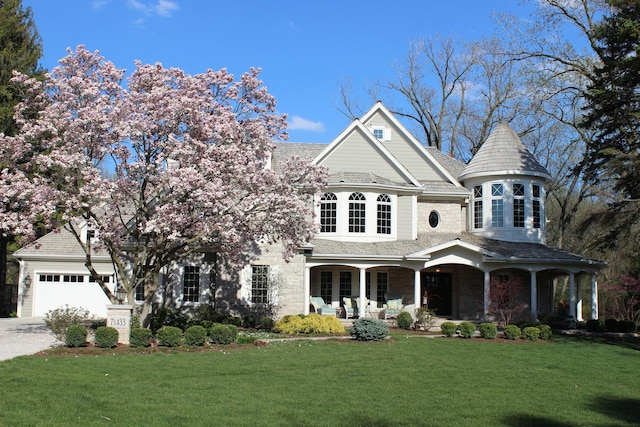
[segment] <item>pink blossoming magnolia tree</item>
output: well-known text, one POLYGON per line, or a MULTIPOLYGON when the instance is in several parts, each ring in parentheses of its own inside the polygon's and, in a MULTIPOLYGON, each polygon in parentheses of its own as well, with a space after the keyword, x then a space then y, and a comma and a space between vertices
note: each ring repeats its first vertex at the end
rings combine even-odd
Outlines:
MULTIPOLYGON (((259 70, 252 69, 237 80, 224 69, 191 76, 176 68, 166 69, 160 64, 144 65, 139 62, 123 88, 124 72, 94 52, 80 46, 62 60, 43 83, 18 74, 15 79, 25 90, 25 99, 17 108, 16 117, 21 131, 13 137, 2 137, 3 155, 6 159, 16 158, 22 152, 36 152, 19 170, 3 169, 3 178, 29 213, 18 226, 18 218, 13 230, 32 237, 29 225, 37 214, 57 209, 85 252, 87 268, 113 303, 117 301, 114 293, 95 271, 92 260, 98 248, 108 253, 115 267, 119 284, 126 289, 128 302, 133 302, 136 288, 144 285, 145 301, 142 318, 146 320, 161 268, 196 252, 212 251, 222 254, 226 260, 239 265, 249 245, 257 241, 283 244, 285 259, 289 257, 316 232, 312 200, 326 184, 326 171, 298 158, 288 161, 277 173, 267 167, 276 139, 286 138, 286 116, 275 114, 276 102, 259 79, 259 70), (95 238, 85 239, 78 223, 88 224, 95 233, 95 238), (29 177, 20 170, 30 170, 29 177)), ((4 205, 3 221, 11 220, 4 205)))

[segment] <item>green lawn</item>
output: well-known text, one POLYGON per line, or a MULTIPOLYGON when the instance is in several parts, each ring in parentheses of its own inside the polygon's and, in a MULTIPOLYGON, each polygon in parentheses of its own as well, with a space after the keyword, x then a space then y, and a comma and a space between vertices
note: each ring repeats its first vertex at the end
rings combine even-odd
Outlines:
POLYGON ((66 357, 56 356, 31 356, 0 362, 0 426, 108 425, 129 426, 187 425, 254 426, 402 426, 519 426, 534 425, 567 426, 624 426, 640 424, 640 354, 636 348, 564 338, 545 343, 503 343, 395 335, 394 339, 376 343, 329 341, 293 341, 234 351, 224 350, 205 353, 184 353, 114 355, 107 350, 99 356, 66 357))

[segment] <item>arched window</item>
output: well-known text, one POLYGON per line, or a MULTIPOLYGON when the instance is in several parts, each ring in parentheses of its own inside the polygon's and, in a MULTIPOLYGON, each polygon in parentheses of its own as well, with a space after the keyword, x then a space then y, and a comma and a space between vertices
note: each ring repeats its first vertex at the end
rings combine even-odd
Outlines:
POLYGON ((350 194, 349 201, 349 232, 358 233, 365 233, 365 228, 366 200, 363 194, 358 192, 350 194))
POLYGON ((390 197, 386 194, 380 194, 377 199, 377 234, 391 234, 391 201, 390 197))
POLYGON ((321 197, 320 210, 320 216, 321 232, 324 233, 336 232, 337 216, 337 196, 333 193, 326 193, 321 197))

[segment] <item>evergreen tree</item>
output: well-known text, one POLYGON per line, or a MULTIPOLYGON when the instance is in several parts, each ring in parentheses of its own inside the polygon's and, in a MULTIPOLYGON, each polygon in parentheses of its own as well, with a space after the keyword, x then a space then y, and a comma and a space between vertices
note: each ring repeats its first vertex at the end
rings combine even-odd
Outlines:
MULTIPOLYGON (((14 107, 20 100, 20 95, 16 86, 10 82, 14 70, 36 77, 44 75, 43 70, 39 67, 38 62, 42 55, 42 47, 41 40, 34 22, 31 8, 23 8, 20 0, 0 0, 0 134, 12 135, 17 131, 13 118, 14 107)), ((4 306, 4 285, 7 281, 7 246, 12 240, 12 236, 3 228, 0 232, 0 287, 0 312, 4 306)), ((0 313, 1 316, 8 313, 0 313)))
POLYGON ((601 185, 614 196, 611 200, 607 214, 602 219, 611 222, 615 221, 616 226, 602 242, 613 246, 618 239, 619 233, 633 231, 637 225, 640 212, 640 178, 637 173, 640 168, 640 0, 609 0, 612 10, 611 16, 605 18, 594 28, 595 49, 602 63, 594 71, 593 79, 587 95, 587 114, 583 126, 594 131, 595 136, 589 144, 584 169, 588 179, 601 185))

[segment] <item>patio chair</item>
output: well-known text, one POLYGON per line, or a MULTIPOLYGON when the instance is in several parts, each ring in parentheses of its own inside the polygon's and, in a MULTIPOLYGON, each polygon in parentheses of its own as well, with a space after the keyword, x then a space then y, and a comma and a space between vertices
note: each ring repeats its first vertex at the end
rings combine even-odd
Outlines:
POLYGON ((323 315, 331 315, 336 316, 336 309, 330 305, 327 305, 324 301, 322 297, 310 297, 310 304, 313 306, 315 313, 323 315))
POLYGON ((354 318, 358 316, 358 309, 357 302, 355 302, 353 298, 347 297, 343 297, 343 305, 345 312, 345 319, 354 318))
POLYGON ((386 304, 384 306, 384 318, 385 320, 393 318, 397 318, 398 314, 401 312, 403 307, 402 302, 402 297, 398 298, 392 298, 388 299, 386 304))

